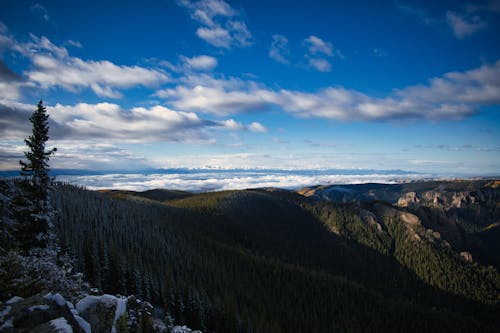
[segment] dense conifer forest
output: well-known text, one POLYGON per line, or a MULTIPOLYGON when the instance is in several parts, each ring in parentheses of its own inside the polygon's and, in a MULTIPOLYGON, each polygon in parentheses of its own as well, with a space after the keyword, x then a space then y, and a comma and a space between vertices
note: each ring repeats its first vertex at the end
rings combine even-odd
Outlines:
POLYGON ((495 268, 465 261, 451 246, 421 225, 408 223, 405 209, 382 202, 333 203, 301 196, 293 192, 273 190, 228 191, 193 195, 183 192, 97 192, 59 183, 52 194, 52 203, 57 212, 56 227, 64 248, 76 261, 76 266, 92 284, 106 292, 137 295, 164 309, 173 320, 207 332, 290 332, 373 331, 494 331, 498 330, 499 276, 495 268), (367 223, 367 214, 380 223, 367 223))

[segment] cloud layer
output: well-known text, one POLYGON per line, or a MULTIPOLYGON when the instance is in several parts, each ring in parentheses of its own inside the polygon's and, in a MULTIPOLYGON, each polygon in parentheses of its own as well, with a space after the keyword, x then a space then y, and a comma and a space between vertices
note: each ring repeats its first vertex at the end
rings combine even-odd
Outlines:
POLYGON ((385 97, 373 97, 358 91, 339 87, 328 87, 313 93, 283 89, 273 90, 257 82, 233 78, 218 78, 208 75, 196 75, 183 78, 177 86, 159 91, 155 94, 180 110, 208 113, 220 116, 266 109, 272 107, 278 107, 297 117, 314 117, 348 121, 357 120, 369 121, 382 120, 426 119, 430 120, 449 119, 459 119, 478 111, 481 106, 496 104, 500 103, 500 60, 493 64, 487 64, 475 69, 463 72, 450 72, 438 77, 430 79, 427 84, 417 85, 395 90, 385 97))
MULTIPOLYGON (((256 122, 246 125, 232 119, 222 120, 209 120, 203 119, 193 112, 176 111, 159 105, 147 108, 143 107, 136 107, 129 109, 125 109, 116 104, 103 102, 95 104, 80 103, 73 105, 64 105, 58 104, 47 107, 50 115, 51 138, 55 140, 100 140, 104 139, 108 142, 127 142, 132 143, 155 142, 208 143, 213 142, 206 130, 211 129, 218 130, 265 132, 266 128, 261 124, 256 122)), ((0 134, 6 140, 21 140, 29 134, 30 126, 28 119, 33 110, 33 106, 20 103, 0 104, 0 109, 3 115, 0 121, 0 134)))
POLYGON ((374 172, 370 174, 357 174, 345 175, 333 173, 297 172, 290 171, 286 172, 277 172, 269 171, 261 172, 253 170, 228 172, 208 171, 199 170, 199 172, 162 174, 119 174, 76 176, 59 176, 59 180, 71 182, 93 189, 117 189, 141 191, 158 188, 183 190, 197 192, 268 187, 273 187, 289 189, 297 189, 302 187, 320 184, 349 184, 377 182, 382 183, 393 183, 403 178, 408 180, 422 178, 426 175, 409 174, 404 176, 397 174, 378 174, 374 172))

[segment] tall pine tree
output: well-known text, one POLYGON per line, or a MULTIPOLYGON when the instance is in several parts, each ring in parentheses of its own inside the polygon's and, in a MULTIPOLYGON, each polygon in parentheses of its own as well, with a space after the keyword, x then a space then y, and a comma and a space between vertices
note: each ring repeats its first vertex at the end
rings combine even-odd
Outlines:
POLYGON ((48 115, 42 101, 39 101, 36 111, 31 115, 30 120, 32 124, 32 135, 25 139, 26 144, 29 149, 25 154, 27 161, 20 161, 21 167, 21 176, 25 176, 23 198, 18 198, 21 208, 18 217, 19 224, 17 238, 23 250, 28 251, 33 248, 42 248, 46 247, 49 237, 50 217, 51 210, 48 198, 50 185, 52 180, 49 175, 49 162, 50 156, 56 152, 56 148, 46 150, 46 144, 49 138, 48 115))

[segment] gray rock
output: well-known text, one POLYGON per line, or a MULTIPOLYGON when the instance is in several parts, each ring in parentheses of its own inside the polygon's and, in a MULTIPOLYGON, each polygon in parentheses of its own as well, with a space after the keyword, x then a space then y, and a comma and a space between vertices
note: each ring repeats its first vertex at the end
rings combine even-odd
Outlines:
POLYGON ((74 316, 61 296, 57 294, 37 294, 28 298, 17 301, 6 306, 10 307, 9 311, 4 316, 4 322, 11 325, 4 325, 0 328, 0 332, 56 332, 56 329, 50 327, 50 322, 55 319, 60 318, 64 319, 66 323, 70 326, 72 331, 76 333, 83 333, 74 316))
POLYGON ((109 295, 104 295, 102 296, 88 296, 81 300, 76 304, 76 308, 78 311, 80 316, 90 324, 93 333, 107 333, 111 332, 114 322, 116 309, 118 301, 116 297, 109 295))

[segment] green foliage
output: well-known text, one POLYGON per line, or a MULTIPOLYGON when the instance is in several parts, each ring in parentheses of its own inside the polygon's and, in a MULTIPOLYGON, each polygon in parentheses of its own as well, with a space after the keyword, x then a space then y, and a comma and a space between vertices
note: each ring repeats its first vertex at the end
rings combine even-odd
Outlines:
POLYGON ((21 165, 21 175, 27 178, 22 184, 23 193, 14 199, 14 203, 18 208, 15 218, 18 222, 17 235, 18 240, 22 249, 27 252, 32 248, 43 247, 47 245, 50 220, 50 208, 48 201, 49 186, 51 182, 49 175, 49 163, 50 157, 57 149, 46 150, 46 143, 49 138, 48 133, 49 129, 48 120, 49 116, 46 113, 46 109, 40 101, 35 112, 31 115, 30 120, 32 124, 32 135, 25 139, 25 142, 30 151, 24 152, 27 162, 19 161, 21 165))
POLYGON ((49 169, 49 163, 50 157, 57 149, 46 150, 46 143, 49 138, 48 134, 49 130, 48 119, 49 117, 44 106, 42 101, 39 101, 36 111, 31 115, 30 120, 33 126, 32 129, 32 135, 25 139, 25 142, 30 151, 24 152, 27 162, 19 161, 21 165, 21 176, 29 177, 31 181, 30 184, 31 195, 37 200, 46 201, 48 192, 48 188, 51 180, 48 173, 49 169))

